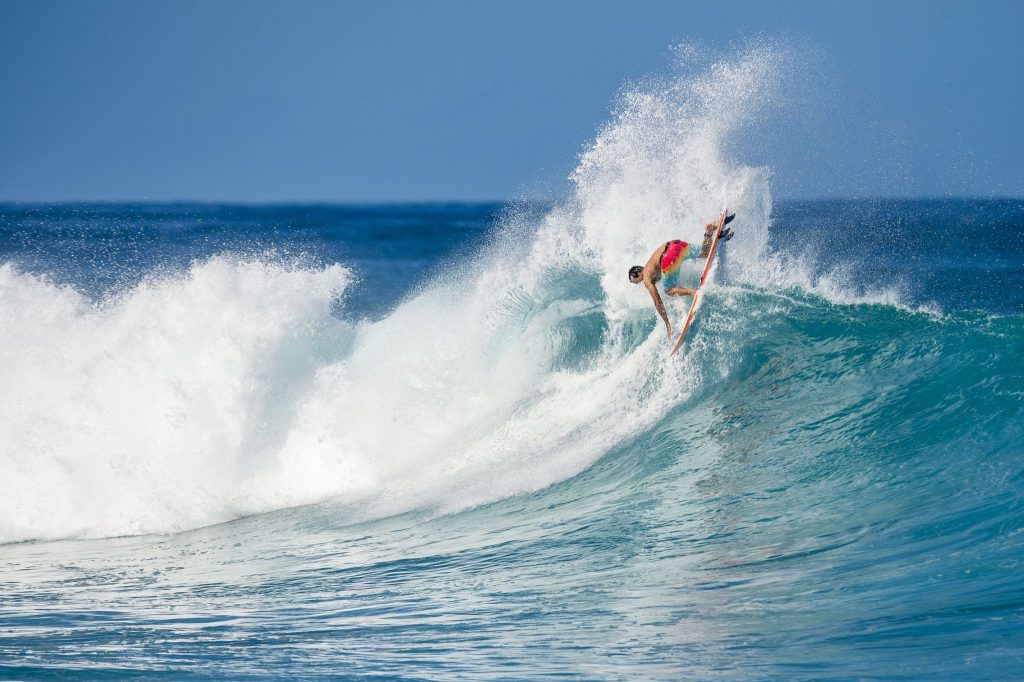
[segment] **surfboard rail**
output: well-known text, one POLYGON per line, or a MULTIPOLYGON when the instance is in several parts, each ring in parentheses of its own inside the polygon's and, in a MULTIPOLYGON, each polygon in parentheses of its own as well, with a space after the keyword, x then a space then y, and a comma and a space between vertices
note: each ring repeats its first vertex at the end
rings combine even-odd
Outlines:
POLYGON ((716 248, 719 237, 723 228, 728 209, 723 209, 715 232, 710 247, 697 289, 694 293, 686 320, 677 340, 670 354, 670 356, 675 354, 681 345, 687 330, 693 318, 696 308, 698 299, 708 274, 716 248))

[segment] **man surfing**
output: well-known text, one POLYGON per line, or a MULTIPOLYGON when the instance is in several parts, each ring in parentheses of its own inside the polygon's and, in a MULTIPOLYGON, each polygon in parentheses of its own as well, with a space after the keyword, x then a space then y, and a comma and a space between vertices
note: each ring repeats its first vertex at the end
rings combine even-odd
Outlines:
MULTIPOLYGON (((671 240, 657 247, 644 266, 636 265, 629 269, 629 281, 635 284, 643 282, 652 297, 656 309, 666 325, 667 336, 671 339, 672 331, 665 308, 655 284, 661 281, 667 296, 694 296, 695 290, 691 288, 680 286, 679 282, 682 262, 692 258, 706 258, 718 225, 716 221, 706 225, 704 239, 699 252, 692 245, 680 240, 671 240)), ((719 241, 728 241, 734 234, 731 228, 723 230, 719 237, 719 241)), ((735 219, 735 214, 725 216, 723 226, 735 219)))

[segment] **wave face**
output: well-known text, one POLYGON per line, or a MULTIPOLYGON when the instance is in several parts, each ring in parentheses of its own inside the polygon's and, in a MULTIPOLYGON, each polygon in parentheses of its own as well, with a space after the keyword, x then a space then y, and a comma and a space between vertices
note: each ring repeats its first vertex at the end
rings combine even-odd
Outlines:
MULTIPOLYGON (((1024 201, 771 202, 769 170, 739 164, 734 140, 772 105, 784 64, 773 51, 757 46, 731 60, 627 89, 613 118, 581 156, 569 198, 553 206, 244 207, 230 206, 6 206, 0 213, 0 543, 5 563, 0 670, 14 677, 114 675, 264 677, 373 674, 396 677, 814 677, 994 678, 1012 674, 1021 656, 1024 431, 1024 201), (725 204, 739 214, 683 353, 674 357, 645 291, 629 284, 624 272, 668 237, 694 241, 725 204)), ((687 306, 670 300, 669 313, 677 329, 687 306)))

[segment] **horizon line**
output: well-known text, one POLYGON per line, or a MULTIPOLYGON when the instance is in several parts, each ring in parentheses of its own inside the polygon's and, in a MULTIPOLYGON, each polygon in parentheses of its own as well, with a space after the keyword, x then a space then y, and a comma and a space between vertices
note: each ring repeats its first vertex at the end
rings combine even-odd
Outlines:
MULTIPOLYGON (((37 207, 134 205, 141 206, 228 206, 251 207, 319 206, 353 207, 390 206, 431 206, 454 205, 476 206, 493 205, 556 204, 558 200, 521 198, 515 199, 391 199, 369 200, 339 199, 332 200, 312 199, 251 200, 183 199, 145 199, 64 199, 56 200, 34 199, 0 199, 0 206, 33 206, 37 207)), ((785 197, 772 200, 779 202, 816 202, 839 201, 845 202, 866 201, 951 201, 962 200, 1017 201, 1024 200, 1024 195, 996 194, 976 195, 960 194, 932 195, 916 195, 825 196, 807 197, 785 197)))

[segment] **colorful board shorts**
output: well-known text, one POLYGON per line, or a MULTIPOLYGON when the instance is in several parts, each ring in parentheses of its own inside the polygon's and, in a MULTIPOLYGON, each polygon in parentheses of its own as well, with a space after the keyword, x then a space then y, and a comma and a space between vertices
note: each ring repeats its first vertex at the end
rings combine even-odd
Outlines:
POLYGON ((681 265, 685 260, 699 257, 700 248, 680 240, 673 240, 667 243, 660 260, 662 275, 661 281, 665 290, 679 286, 684 286, 680 283, 681 265))

